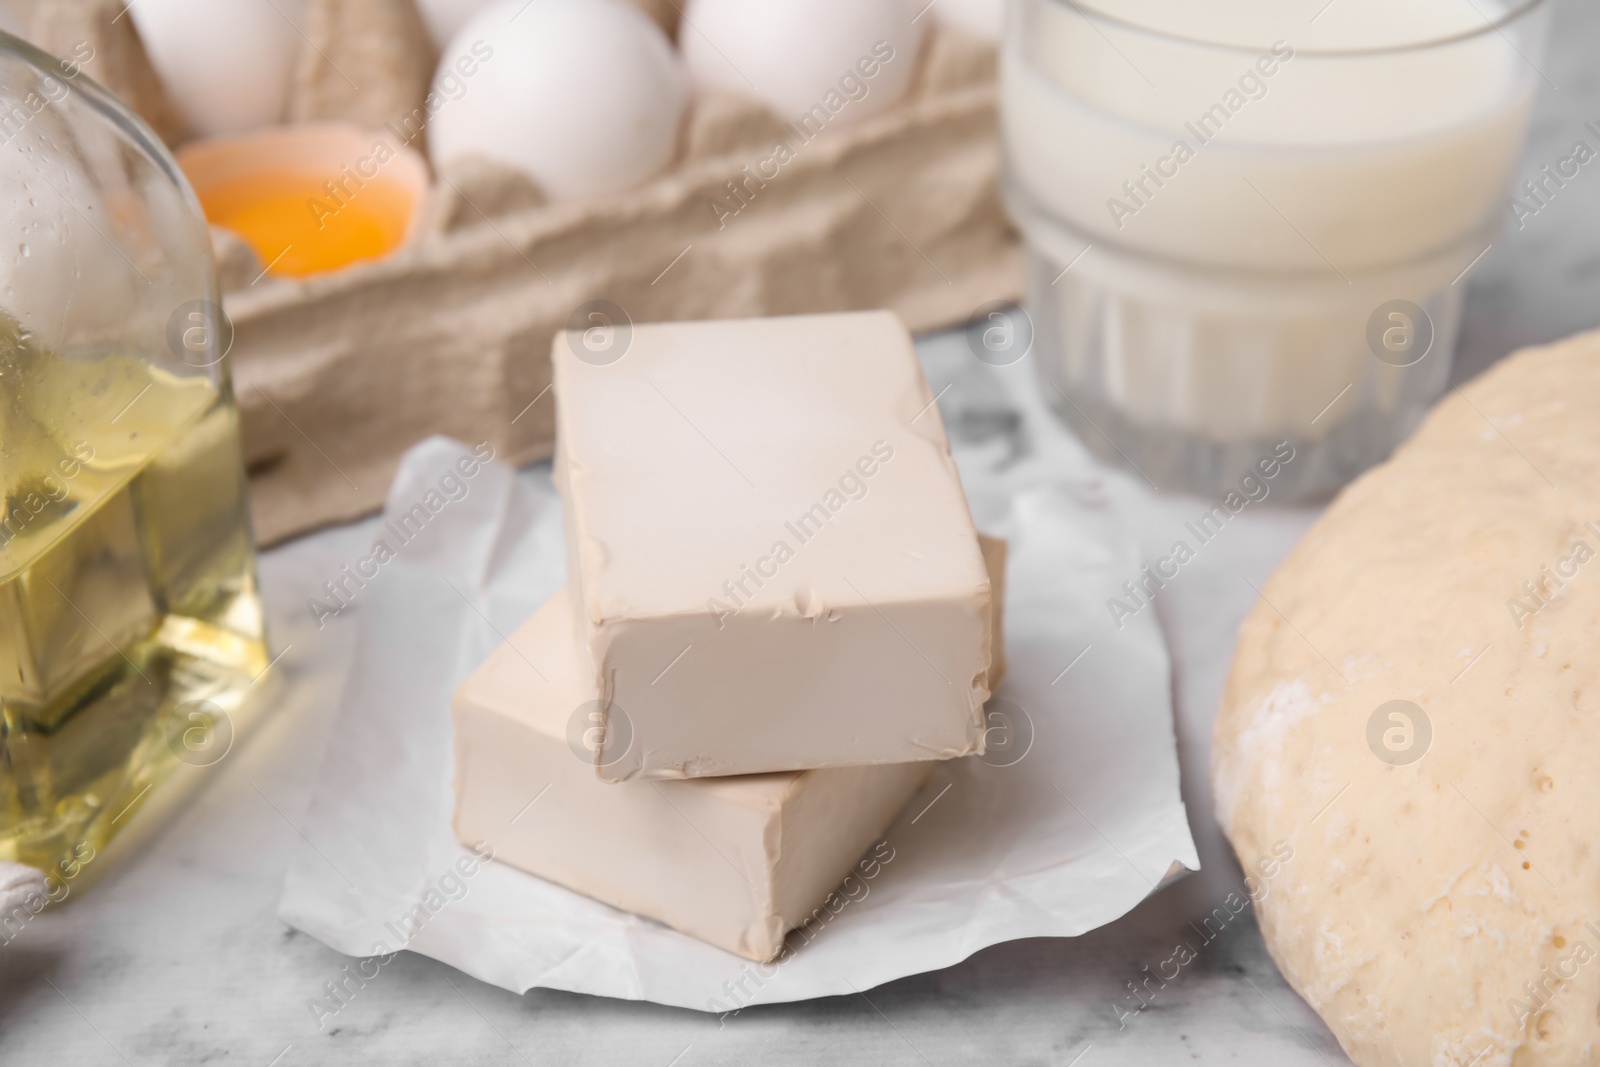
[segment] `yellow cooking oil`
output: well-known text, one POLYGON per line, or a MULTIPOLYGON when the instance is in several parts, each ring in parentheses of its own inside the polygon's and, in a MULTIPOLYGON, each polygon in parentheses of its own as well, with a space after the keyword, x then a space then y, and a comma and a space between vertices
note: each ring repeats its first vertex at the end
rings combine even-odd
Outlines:
POLYGON ((173 373, 142 358, 110 352, 67 357, 41 351, 14 321, 0 314, 0 689, 0 858, 62 872, 89 848, 98 851, 130 822, 180 764, 208 767, 226 757, 268 664, 255 572, 235 405, 227 381, 173 373))

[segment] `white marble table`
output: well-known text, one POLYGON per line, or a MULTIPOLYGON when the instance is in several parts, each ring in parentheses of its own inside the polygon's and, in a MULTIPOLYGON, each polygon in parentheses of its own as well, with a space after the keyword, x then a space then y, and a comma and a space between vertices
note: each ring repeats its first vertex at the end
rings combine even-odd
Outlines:
MULTIPOLYGON (((304 603, 326 576, 370 539, 364 524, 329 531, 266 553, 260 567, 287 683, 274 716, 221 765, 185 810, 77 902, 39 918, 0 952, 0 1065, 301 1065, 606 1064, 964 1064, 1139 1065, 1176 1062, 1286 1065, 1346 1062, 1329 1032, 1279 977, 1247 912, 1199 951, 1198 958, 1136 1015, 1117 1018, 1134 1004, 1125 985, 1168 956, 1179 939, 1201 941, 1190 924, 1220 904, 1239 877, 1212 818, 1205 772, 1210 726, 1240 621, 1258 585, 1315 515, 1312 510, 1264 507, 1245 512, 1164 591, 1157 607, 1172 650, 1186 801, 1206 871, 1174 885, 1111 926, 1076 940, 1033 940, 992 947, 945 971, 902 980, 860 996, 750 1010, 726 1022, 694 1012, 541 991, 519 997, 476 982, 434 961, 407 953, 386 966, 324 1030, 306 1004, 347 960, 274 918, 278 891, 330 721, 331 704, 360 622, 354 609, 319 630, 304 603)), ((1459 375, 1471 375, 1513 348, 1600 324, 1600 177, 1585 170, 1547 209, 1496 243, 1470 289, 1459 375)), ((1567 154, 1588 119, 1600 119, 1600 8, 1571 0, 1560 10, 1523 174, 1567 154)), ((957 335, 944 335, 921 346, 936 389, 955 381, 942 403, 953 431, 973 447, 1014 448, 1020 434, 1002 390, 978 374, 957 335)), ((1163 550, 1202 500, 1152 494, 1133 479, 1110 474, 1119 504, 1149 551, 1163 550)))

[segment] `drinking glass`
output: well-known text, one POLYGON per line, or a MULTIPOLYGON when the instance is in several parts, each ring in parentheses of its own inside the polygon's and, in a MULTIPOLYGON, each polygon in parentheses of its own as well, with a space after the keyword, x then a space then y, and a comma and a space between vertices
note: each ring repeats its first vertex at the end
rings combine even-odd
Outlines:
MULTIPOLYGON (((1001 69, 1005 200, 1028 245, 1027 305, 1044 396, 1092 450, 1164 487, 1215 495, 1276 459, 1274 490, 1292 498, 1324 495, 1390 452, 1448 384, 1467 276, 1496 243, 1537 84, 1549 6, 1541 1, 1453 3, 1439 0, 1336 0, 1321 7, 1250 0, 1223 5, 1174 0, 1018 0, 1009 16, 1001 69)), ((1546 196, 1563 181, 1552 173, 1546 196)))

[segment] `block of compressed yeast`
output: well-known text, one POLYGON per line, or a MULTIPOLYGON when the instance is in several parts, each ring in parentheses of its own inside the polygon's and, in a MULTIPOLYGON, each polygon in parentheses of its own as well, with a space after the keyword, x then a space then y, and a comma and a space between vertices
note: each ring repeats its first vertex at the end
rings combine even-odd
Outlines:
POLYGON ((940 759, 981 752, 990 650, 990 583, 940 416, 903 324, 888 311, 747 320, 639 325, 608 333, 568 331, 557 336, 552 352, 558 408, 557 479, 565 501, 570 585, 598 689, 630 721, 635 758, 623 762, 595 753, 600 777, 665 779, 940 759))
POLYGON ((978 533, 978 539, 986 570, 990 578, 992 591, 991 610, 991 660, 988 675, 988 687, 992 696, 1006 670, 1006 663, 1004 643, 1003 608, 1006 597, 1006 570, 1009 548, 1006 539, 978 533))
MULTIPOLYGON (((807 922, 937 766, 928 761, 677 781, 608 783, 595 779, 590 751, 604 728, 572 601, 564 588, 485 662, 458 691, 454 703, 456 778, 455 832, 463 842, 489 841, 497 859, 617 907, 650 917, 729 951, 761 961, 778 954, 787 931, 807 922)), ((1000 591, 1006 552, 1004 540, 983 538, 984 554, 1000 591)), ((988 687, 998 687, 1004 663, 998 645, 988 687)), ((992 605, 998 627, 1002 599, 992 605)))
POLYGON ((691 780, 608 783, 597 779, 587 745, 592 745, 594 681, 577 629, 578 615, 563 589, 488 659, 459 690, 454 701, 456 780, 455 834, 462 840, 492 844, 496 859, 621 909, 649 917, 738 955, 763 961, 778 954, 788 930, 803 923, 881 835, 937 765, 921 762, 691 780))

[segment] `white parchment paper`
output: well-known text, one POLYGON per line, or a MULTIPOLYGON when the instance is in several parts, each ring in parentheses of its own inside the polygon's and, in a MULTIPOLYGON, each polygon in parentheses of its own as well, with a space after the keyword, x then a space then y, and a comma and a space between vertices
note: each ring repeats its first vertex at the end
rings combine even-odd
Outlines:
POLYGON ((279 908, 283 920, 351 956, 375 956, 407 947, 512 991, 544 987, 714 1011, 853 992, 958 962, 984 946, 1019 937, 1079 935, 1122 916, 1167 879, 1199 866, 1179 792, 1167 653, 1152 611, 1114 627, 1105 603, 1143 564, 1096 479, 1009 475, 986 483, 965 463, 962 470, 981 526, 1010 540, 1006 634, 1010 672, 991 705, 992 755, 945 764, 886 835, 872 873, 785 963, 759 965, 498 863, 480 863, 452 837, 450 694, 476 665, 565 581, 560 506, 544 467, 518 474, 492 463, 459 484, 443 481, 468 448, 437 437, 414 447, 397 474, 381 531, 396 557, 351 569, 378 573, 359 589, 364 629, 279 908), (401 517, 429 501, 440 505, 418 535, 399 529, 401 517))

